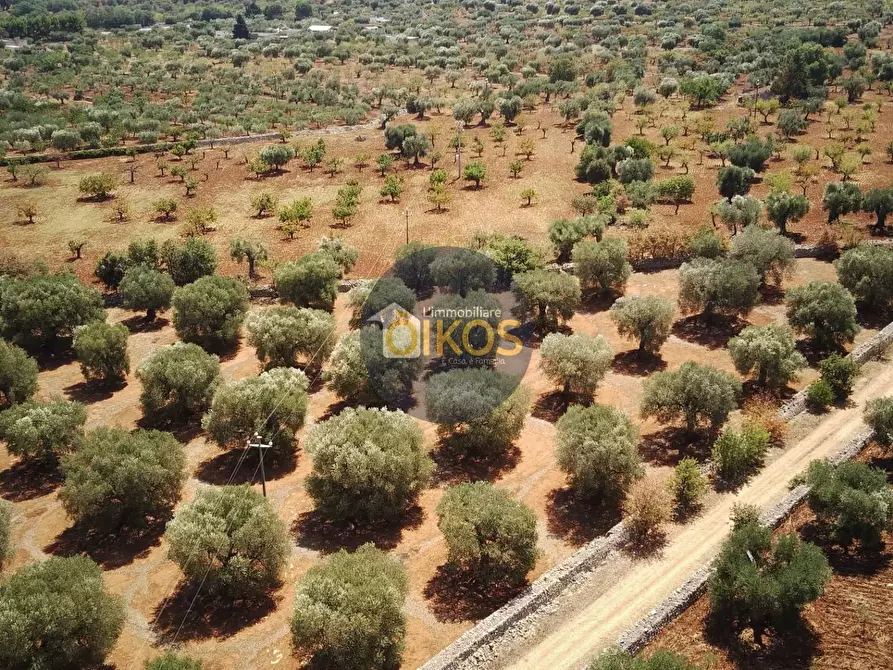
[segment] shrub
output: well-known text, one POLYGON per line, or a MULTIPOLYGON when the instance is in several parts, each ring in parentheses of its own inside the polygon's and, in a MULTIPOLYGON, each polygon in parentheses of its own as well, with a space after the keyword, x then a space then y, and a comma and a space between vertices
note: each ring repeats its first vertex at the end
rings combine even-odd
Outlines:
POLYGON ((301 356, 308 368, 319 369, 331 352, 335 342, 335 318, 327 312, 319 310, 286 306, 280 306, 253 313, 249 316, 247 323, 248 333, 248 343, 256 348, 258 357, 269 368, 284 366, 293 367, 301 356))
POLYGON ((447 488, 437 508, 438 526, 447 542, 449 562, 475 572, 485 580, 506 578, 519 583, 534 566, 538 554, 537 545, 536 517, 533 510, 515 499, 508 491, 499 488, 488 482, 480 481, 473 483, 463 483, 447 488))
POLYGON ((820 362, 819 367, 821 374, 821 379, 827 383, 831 389, 836 400, 842 400, 848 397, 852 392, 854 382, 859 370, 858 364, 850 358, 833 354, 820 362))
POLYGON ((829 383, 824 380, 820 379, 813 382, 808 386, 806 399, 809 407, 816 411, 823 411, 833 404, 835 397, 834 391, 829 383))
POLYGON ((431 262, 429 267, 434 284, 465 297, 468 291, 480 290, 487 291, 492 287, 496 278, 496 269, 494 261, 483 254, 467 249, 458 249, 439 255, 431 262))
POLYGON ((342 274, 350 272, 356 263, 359 256, 359 251, 355 248, 350 246, 340 237, 332 237, 324 236, 318 240, 317 245, 318 251, 327 255, 341 267, 342 274))
POLYGON ((768 139, 764 142, 758 137, 752 134, 745 143, 735 144, 729 150, 729 160, 733 166, 751 170, 758 173, 765 171, 765 164, 772 155, 772 140, 768 139))
POLYGON ((270 587, 276 585, 290 553, 290 545, 285 525, 277 516, 268 500, 247 485, 237 486, 228 485, 200 489, 193 500, 182 507, 168 525, 165 535, 168 545, 168 557, 179 566, 188 582, 195 584, 201 583, 209 593, 234 599, 255 597, 270 587))
POLYGON ((169 651, 160 656, 145 663, 145 670, 202 670, 202 662, 198 660, 194 660, 184 656, 169 651))
POLYGON ((179 342, 157 349, 138 366, 136 375, 142 385, 140 400, 143 411, 149 418, 157 418, 163 415, 177 418, 186 413, 198 414, 207 409, 220 380, 220 365, 218 356, 206 352, 196 344, 179 342))
POLYGON ((331 311, 337 294, 337 284, 341 274, 341 268, 328 253, 317 252, 302 257, 295 261, 287 262, 278 266, 274 273, 274 286, 281 299, 300 307, 311 307, 331 311))
POLYGON ((731 165, 720 168, 717 174, 717 186, 720 194, 731 203, 735 196, 745 196, 750 190, 752 181, 755 175, 754 171, 747 167, 742 167, 735 165, 731 165))
POLYGON ((690 665, 685 658, 675 653, 663 650, 656 650, 646 658, 639 656, 633 657, 622 651, 611 651, 605 652, 598 657, 588 666, 586 670, 698 670, 695 666, 690 665))
POLYGON ((91 667, 102 663, 113 648, 123 628, 125 617, 123 601, 118 597, 111 595, 104 589, 101 569, 89 558, 82 556, 67 558, 55 557, 28 565, 0 583, 0 610, 5 614, 0 621, 0 665, 6 668, 46 668, 50 670, 91 667))
POLYGON ((624 525, 633 541, 639 543, 645 543, 655 534, 660 532, 663 525, 670 521, 672 516, 673 501, 666 483, 659 476, 649 476, 635 481, 631 484, 623 505, 624 525))
POLYGON ((195 237, 190 237, 181 246, 167 240, 162 247, 161 257, 169 274, 177 286, 184 286, 192 283, 205 276, 214 274, 217 264, 217 254, 213 246, 205 240, 195 237))
POLYGON ((19 347, 0 339, 0 395, 0 408, 24 402, 33 396, 37 389, 38 366, 35 360, 29 357, 25 351, 19 347))
POLYGON ((645 382, 641 413, 644 418, 653 417, 663 423, 683 418, 688 432, 694 432, 699 424, 707 422, 713 430, 723 424, 731 411, 736 408, 741 391, 741 384, 734 376, 707 365, 702 365, 689 361, 674 371, 658 372, 645 382))
POLYGON ((157 310, 164 310, 170 307, 175 285, 171 277, 145 265, 136 265, 127 269, 118 289, 122 295, 124 307, 135 310, 145 311, 147 321, 155 321, 157 310))
POLYGON ((303 426, 306 417, 308 380, 303 372, 290 368, 275 368, 255 377, 245 378, 220 387, 215 392, 209 412, 203 417, 202 426, 216 443, 222 447, 242 446, 247 439, 259 432, 264 439, 272 439, 274 447, 287 448, 293 445, 294 433, 303 426))
POLYGON ((797 376, 798 371, 806 367, 806 359, 796 349, 796 344, 789 328, 778 325, 771 325, 763 327, 749 326, 743 329, 738 336, 728 340, 728 350, 737 371, 743 375, 755 375, 757 384, 775 388, 782 387, 797 376))
POLYGON ((117 178, 113 175, 109 173, 100 173, 83 177, 80 181, 78 187, 80 192, 91 198, 99 200, 107 198, 117 186, 117 178))
POLYGON ((66 482, 59 495, 66 512, 76 519, 106 519, 113 527, 123 524, 143 524, 146 517, 164 516, 179 501, 186 478, 184 448, 170 433, 152 430, 138 430, 133 432, 120 428, 100 427, 88 433, 82 445, 75 452, 64 457, 61 463, 66 482))
POLYGON ((0 439, 6 440, 8 453, 23 459, 43 460, 54 462, 63 454, 73 451, 79 446, 83 437, 83 426, 86 420, 86 410, 82 404, 58 399, 47 402, 26 401, 0 413, 0 439))
POLYGON ((701 312, 704 317, 708 319, 715 313, 734 315, 745 315, 750 311, 759 299, 760 276, 750 264, 731 259, 696 259, 681 265, 679 273, 679 303, 681 310, 685 313, 701 312))
POLYGON ((864 407, 863 417, 866 424, 873 429, 875 439, 883 444, 888 445, 893 441, 893 397, 871 398, 864 407))
POLYGON ((84 286, 74 275, 66 274, 38 275, 6 282, 0 303, 0 320, 3 336, 27 347, 50 347, 56 345, 60 339, 72 336, 76 327, 106 318, 101 295, 93 288, 84 286))
POLYGON ((683 514, 687 514, 700 505, 700 501, 706 493, 708 488, 707 479, 696 460, 688 457, 679 461, 675 467, 669 487, 675 501, 678 510, 683 514))
POLYGON ((107 289, 113 290, 117 291, 126 271, 128 260, 125 255, 109 251, 99 259, 93 273, 107 289))
POLYGON ((714 443, 711 455, 716 473, 726 481, 739 481, 761 465, 769 445, 770 435, 763 427, 755 424, 746 424, 740 432, 727 428, 714 443))
POLYGON ((376 520, 397 518, 415 499, 428 482, 433 466, 426 453, 421 430, 415 420, 403 412, 382 409, 348 408, 337 415, 311 428, 303 445, 313 460, 313 469, 306 482, 307 492, 330 517, 349 520, 376 520))
POLYGON ((13 548, 11 545, 11 521, 13 506, 10 502, 0 499, 0 569, 1 571, 8 559, 12 558, 13 552, 13 548))
POLYGON ((580 242, 574 247, 572 257, 576 267, 576 273, 584 288, 597 288, 600 292, 614 291, 621 294, 632 272, 632 268, 627 259, 628 253, 626 242, 620 238, 606 238, 600 242, 592 241, 580 242))
POLYGON ((540 365, 543 372, 550 381, 562 387, 565 395, 573 391, 592 396, 609 369, 613 359, 613 350, 602 335, 573 334, 569 335, 553 333, 545 337, 540 348, 540 365))
POLYGON ((248 308, 248 292, 244 285, 235 279, 216 276, 207 276, 176 290, 172 302, 174 310, 173 324, 178 335, 183 341, 195 343, 209 350, 223 350, 234 346, 239 338, 239 332, 248 308))
POLYGON ((763 229, 758 226, 750 225, 733 238, 729 252, 730 258, 748 263, 755 268, 764 283, 769 275, 776 285, 780 285, 783 278, 790 273, 794 262, 794 243, 776 231, 763 229))
POLYGON ((95 321, 77 329, 74 334, 73 345, 82 373, 89 380, 97 380, 107 383, 123 380, 130 371, 130 366, 127 348, 129 333, 127 327, 122 324, 109 324, 104 321, 95 321))
POLYGON ((314 661, 326 666, 354 670, 397 667, 401 660, 405 630, 404 601, 408 586, 405 567, 370 543, 350 554, 343 549, 311 568, 297 584, 291 631, 293 647, 301 653, 312 655, 314 661))
POLYGON ((500 372, 484 369, 465 369, 439 373, 431 376, 426 387, 426 404, 428 420, 439 424, 442 433, 453 438, 468 450, 487 455, 503 453, 520 434, 529 406, 529 394, 525 388, 519 386, 516 378, 500 372))
POLYGON ((656 354, 669 337, 675 310, 672 302, 657 296, 648 295, 644 296, 621 297, 611 306, 610 315, 621 336, 638 340, 638 351, 656 354))
POLYGON ((893 293, 893 250, 875 245, 861 245, 844 252, 835 264, 840 283, 853 295, 857 302, 861 302, 874 309, 884 311, 888 309, 893 293))
POLYGON ((798 332, 811 338, 817 347, 825 349, 851 342, 860 329, 856 321, 857 312, 854 298, 851 293, 837 282, 823 281, 815 281, 788 290, 785 297, 787 319, 791 326, 798 332))
POLYGON ((764 631, 768 629, 776 629, 796 616, 805 605, 819 597, 831 575, 830 567, 820 548, 799 539, 794 533, 783 535, 773 542, 772 530, 751 521, 742 523, 730 534, 714 564, 714 570, 709 583, 710 603, 715 617, 737 629, 749 627, 753 629, 755 643, 762 645, 764 631))
POLYGON ((542 269, 514 275, 513 289, 525 314, 532 316, 533 322, 539 331, 551 331, 557 329, 561 323, 571 318, 580 304, 581 297, 580 282, 573 276, 542 269))
POLYGON ((610 406, 594 404, 587 407, 572 405, 557 423, 557 440, 556 457, 560 468, 567 474, 571 484, 578 494, 584 497, 601 498, 612 500, 621 498, 632 482, 642 476, 643 472, 637 448, 638 433, 636 428, 624 413, 610 406))

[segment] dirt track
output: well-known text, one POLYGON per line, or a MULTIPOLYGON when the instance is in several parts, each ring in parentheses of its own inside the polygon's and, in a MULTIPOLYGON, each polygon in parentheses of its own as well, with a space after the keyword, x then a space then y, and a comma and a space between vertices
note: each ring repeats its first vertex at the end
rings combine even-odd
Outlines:
MULTIPOLYGON (((539 670, 543 668, 577 670, 602 649, 614 645, 620 633, 647 614, 661 602, 693 572, 712 559, 730 528, 729 518, 733 503, 739 502, 768 507, 787 492, 791 478, 805 469, 811 460, 832 455, 862 428, 861 411, 866 400, 890 393, 893 389, 893 363, 887 362, 857 389, 848 408, 836 410, 785 451, 761 473, 736 493, 724 495, 701 516, 680 530, 656 558, 627 563, 620 571, 612 570, 607 577, 612 580, 593 600, 574 608, 570 603, 551 616, 546 630, 523 649, 499 655, 507 660, 497 665, 504 668, 539 670)), ((604 579, 605 575, 596 574, 595 579, 604 579)))

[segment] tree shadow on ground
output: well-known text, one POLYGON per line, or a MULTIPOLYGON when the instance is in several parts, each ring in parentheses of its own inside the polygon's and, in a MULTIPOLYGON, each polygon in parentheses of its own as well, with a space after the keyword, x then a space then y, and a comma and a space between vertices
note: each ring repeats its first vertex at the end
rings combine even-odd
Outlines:
POLYGON ((606 292, 594 291, 588 293, 584 293, 578 312, 585 314, 592 314, 609 310, 617 298, 617 295, 611 291, 606 292))
POLYGON ((879 312, 861 304, 859 304, 857 314, 857 323, 865 329, 881 330, 890 322, 891 316, 890 312, 886 311, 879 312))
POLYGON ((153 321, 148 321, 145 314, 141 313, 120 321, 128 329, 131 334, 150 332, 156 332, 168 326, 170 322, 167 318, 157 317, 153 321))
POLYGON ((87 521, 79 521, 58 535, 44 550, 52 555, 67 557, 79 555, 87 555, 105 569, 116 569, 129 564, 138 558, 144 557, 151 549, 159 544, 167 523, 170 518, 169 514, 150 520, 144 526, 124 526, 111 532, 87 521))
POLYGON ((181 641, 229 638, 245 628, 256 624, 275 610, 277 602, 271 590, 250 600, 236 600, 199 593, 200 584, 182 581, 169 599, 160 603, 154 611, 155 630, 159 644, 166 644, 181 641))
POLYGON ((770 284, 764 284, 759 288, 760 300, 760 304, 772 306, 783 304, 785 293, 783 287, 770 284))
POLYGON ((65 396, 70 400, 79 402, 83 404, 90 404, 106 400, 113 396, 116 392, 124 388, 127 384, 126 380, 122 380, 111 383, 100 383, 85 381, 72 384, 63 389, 65 396))
POLYGON ((818 545, 826 556, 835 575, 848 576, 864 576, 876 574, 889 568, 893 559, 893 554, 888 546, 884 544, 874 547, 864 546, 858 541, 854 541, 849 547, 845 547, 836 542, 828 525, 816 520, 811 520, 803 525, 798 532, 802 539, 818 545))
POLYGON ((425 586, 424 594, 435 617, 441 622, 455 622, 480 620, 495 611, 522 592, 528 583, 506 580, 489 581, 482 578, 472 569, 450 563, 446 563, 438 567, 436 573, 425 586))
POLYGON ((873 457, 870 462, 870 465, 880 469, 887 473, 887 477, 889 482, 893 483, 893 455, 886 457, 873 457))
MULTIPOLYGON (((201 463, 196 468, 195 477, 203 482, 216 485, 237 485, 261 480, 259 449, 253 448, 247 450, 243 447, 230 449, 201 463)), ((264 450, 263 458, 264 472, 267 481, 277 480, 294 472, 297 465, 297 449, 282 450, 274 447, 264 450)))
POLYGON ((37 352, 29 352, 36 359, 40 371, 52 371, 74 362, 76 358, 74 350, 71 344, 71 338, 66 338, 58 342, 56 346, 48 349, 43 349, 37 352))
POLYGON ((816 368, 821 361, 833 354, 846 355, 844 347, 818 348, 811 339, 801 339, 796 342, 796 348, 806 359, 810 367, 816 368))
POLYGON ((313 510, 302 514, 293 524, 291 529, 299 546, 325 553, 331 553, 344 548, 353 552, 362 545, 370 542, 383 550, 391 550, 401 542, 403 531, 418 528, 424 520, 424 512, 419 505, 415 504, 407 508, 397 519, 354 523, 332 520, 322 510, 313 510))
POLYGON ((769 397, 774 399, 781 404, 788 400, 796 394, 795 390, 789 386, 779 387, 770 387, 759 384, 756 380, 750 379, 742 383, 742 393, 741 398, 743 402, 753 398, 769 397))
POLYGON ((643 460, 655 465, 674 466, 683 459, 688 457, 703 461, 709 458, 716 435, 714 431, 708 431, 704 430, 690 433, 684 428, 671 426, 643 436, 639 446, 639 452, 643 460))
POLYGON ((733 666, 739 670, 808 670, 813 667, 814 658, 818 650, 819 637, 812 627, 799 616, 781 631, 764 633, 762 647, 753 641, 752 632, 748 629, 742 633, 731 627, 725 617, 708 616, 705 625, 705 639, 711 644, 727 651, 733 666))
POLYGON ((56 463, 45 461, 36 461, 20 460, 1 472, 0 473, 0 496, 12 502, 23 502, 47 495, 56 490, 63 482, 64 478, 56 463))
POLYGON ((201 424, 201 417, 197 415, 184 416, 161 412, 157 417, 141 417, 136 423, 138 428, 149 430, 161 430, 171 433, 181 444, 186 444, 200 435, 203 431, 201 424))
POLYGON ((575 546, 580 546, 604 534, 621 520, 620 506, 616 500, 592 500, 582 497, 570 486, 549 491, 546 508, 548 532, 575 546))
POLYGON ((660 558, 664 547, 668 544, 668 539, 666 531, 662 528, 658 528, 644 535, 630 535, 623 544, 622 548, 625 553, 635 558, 639 559, 660 558))
POLYGON ((611 365, 612 369, 615 373, 633 376, 647 376, 655 372, 663 371, 667 367, 667 363, 658 355, 645 351, 632 350, 616 354, 611 365))
POLYGON ((715 349, 726 347, 729 339, 738 335, 742 329, 749 324, 745 321, 735 316, 713 315, 708 321, 700 315, 693 315, 679 320, 672 326, 672 333, 681 339, 691 343, 715 349))
POLYGON ((493 480, 516 466, 520 459, 520 450, 515 444, 496 454, 478 454, 462 446, 460 437, 448 437, 442 439, 438 447, 429 453, 436 466, 433 478, 433 485, 452 484, 485 480, 493 480))
POLYGON ((593 399, 591 395, 576 393, 565 393, 560 390, 545 393, 539 396, 533 405, 532 412, 532 416, 553 423, 557 422, 564 414, 570 405, 576 404, 585 406, 591 404, 593 399))

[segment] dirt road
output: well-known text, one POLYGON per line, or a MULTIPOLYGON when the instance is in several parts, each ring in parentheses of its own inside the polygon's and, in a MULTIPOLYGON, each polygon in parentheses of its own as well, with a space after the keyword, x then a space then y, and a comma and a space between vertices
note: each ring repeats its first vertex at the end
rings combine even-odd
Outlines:
POLYGON ((528 643, 529 647, 513 653, 501 653, 500 667, 516 670, 567 669, 578 670, 598 652, 615 644, 620 634, 659 604, 692 573, 712 559, 730 528, 729 516, 734 503, 751 503, 766 509, 785 495, 792 477, 804 470, 810 461, 832 455, 844 445, 862 428, 861 411, 866 400, 893 392, 893 363, 887 362, 856 390, 851 407, 834 411, 784 452, 747 485, 736 493, 723 496, 701 516, 680 530, 657 558, 630 563, 617 579, 594 599, 574 611, 550 617, 551 629, 528 643))

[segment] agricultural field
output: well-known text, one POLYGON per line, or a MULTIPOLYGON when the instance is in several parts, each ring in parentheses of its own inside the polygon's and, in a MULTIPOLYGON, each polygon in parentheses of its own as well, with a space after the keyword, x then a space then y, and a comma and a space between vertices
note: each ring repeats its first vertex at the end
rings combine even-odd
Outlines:
MULTIPOLYGON (((887 2, 822 2, 819 20, 791 2, 757 3, 517 2, 358 0, 101 5, 75 0, 0 1, 0 271, 0 667, 222 670, 233 668, 416 668, 622 518, 630 532, 628 556, 644 561, 726 492, 735 492, 788 445, 778 407, 803 390, 814 422, 846 406, 860 370, 846 356, 891 321, 893 257, 886 217, 893 212, 893 14, 887 2), (397 355, 391 329, 413 328, 410 316, 431 327, 459 326, 455 355, 397 355)), ((699 633, 706 606, 701 601, 664 635, 671 650, 698 643, 697 663, 723 654, 699 633)), ((893 425, 893 398, 877 398, 867 411, 878 466, 893 425)), ((872 490, 871 524, 887 542, 893 503, 887 483, 872 490)), ((826 590, 832 597, 853 565, 819 541, 834 569, 826 590)), ((847 668, 879 667, 884 639, 873 637, 847 668)), ((761 667, 744 651, 716 667, 761 667)), ((863 627, 884 614, 859 605, 863 627)), ((800 531, 812 521, 802 509, 789 523, 800 531)), ((821 613, 808 626, 820 631, 829 618, 821 613)))

